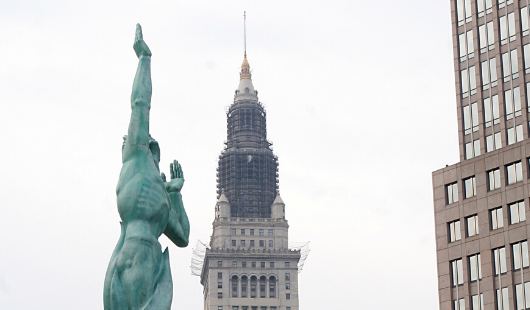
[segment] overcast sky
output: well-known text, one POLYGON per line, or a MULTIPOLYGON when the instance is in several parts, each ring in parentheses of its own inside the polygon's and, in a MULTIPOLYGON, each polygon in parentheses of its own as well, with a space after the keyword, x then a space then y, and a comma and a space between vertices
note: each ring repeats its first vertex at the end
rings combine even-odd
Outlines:
POLYGON ((107 265, 120 233, 115 190, 121 166, 121 146, 130 116, 130 93, 138 60, 132 48, 136 23, 142 23, 145 40, 153 52, 152 65, 153 92, 150 130, 161 146, 161 169, 168 174, 170 160, 181 161, 186 179, 182 194, 191 225, 190 247, 179 249, 162 236, 161 243, 169 248, 174 286, 173 309, 203 309, 202 285, 189 269, 192 250, 198 239, 208 242, 214 217, 217 159, 226 138, 226 108, 232 103, 243 58, 243 11, 247 11, 247 53, 259 99, 267 107, 268 135, 280 160, 280 190, 286 206, 290 241, 310 241, 311 251, 299 279, 300 309, 438 309, 435 239, 431 172, 459 160, 449 0, 311 1, 141 1, 1 0, 0 5, 0 136, 3 145, 0 157, 0 309, 102 309, 103 282, 107 265))

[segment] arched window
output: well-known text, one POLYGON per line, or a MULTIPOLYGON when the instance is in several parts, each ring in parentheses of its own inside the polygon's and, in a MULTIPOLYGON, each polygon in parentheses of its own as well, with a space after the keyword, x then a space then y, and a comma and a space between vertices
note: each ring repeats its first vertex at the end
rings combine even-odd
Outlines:
POLYGON ((234 275, 231 280, 232 280, 231 286, 232 290, 232 297, 238 297, 238 277, 234 275))
POLYGON ((249 88, 247 88, 249 87, 245 88, 245 93, 249 93, 249 88))
POLYGON ((256 276, 252 276, 250 281, 251 295, 252 298, 256 298, 257 294, 257 278, 256 276))
POLYGON ((241 297, 246 297, 248 296, 247 291, 248 277, 246 276, 242 276, 241 279, 241 297))
POLYGON ((260 298, 265 298, 266 296, 266 278, 265 276, 261 276, 260 279, 260 298))
POLYGON ((276 278, 273 276, 272 275, 269 279, 269 297, 272 298, 276 298, 276 278))

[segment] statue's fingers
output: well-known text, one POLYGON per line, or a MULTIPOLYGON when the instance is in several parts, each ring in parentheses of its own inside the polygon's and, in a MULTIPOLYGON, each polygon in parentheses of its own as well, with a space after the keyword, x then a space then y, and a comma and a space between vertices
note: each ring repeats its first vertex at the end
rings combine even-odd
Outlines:
POLYGON ((174 168, 175 178, 179 178, 178 168, 178 164, 179 165, 177 160, 174 160, 173 164, 174 168))
POLYGON ((138 23, 136 26, 136 28, 135 41, 139 41, 143 40, 143 37, 141 25, 138 23))
POLYGON ((170 163, 170 173, 171 179, 174 179, 175 177, 174 168, 173 163, 170 163))
POLYGON ((166 181, 166 176, 162 171, 161 176, 162 179, 165 183, 166 181))
POLYGON ((183 171, 181 165, 179 164, 180 178, 184 179, 183 171))

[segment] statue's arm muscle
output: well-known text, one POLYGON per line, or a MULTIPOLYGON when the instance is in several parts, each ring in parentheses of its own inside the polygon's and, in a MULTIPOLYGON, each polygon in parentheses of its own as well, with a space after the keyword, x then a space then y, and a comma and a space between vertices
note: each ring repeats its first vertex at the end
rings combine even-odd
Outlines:
POLYGON ((168 224, 164 232, 165 235, 175 244, 180 247, 186 247, 189 242, 189 235, 190 229, 188 217, 183 205, 182 201, 182 197, 180 192, 169 192, 170 201, 172 205, 169 213, 169 217, 168 224))
MULTIPOLYGON (((131 109, 132 107, 131 117, 128 130, 128 136, 125 145, 123 155, 123 163, 136 150, 143 147, 148 148, 149 138, 149 124, 151 97, 152 93, 151 70, 151 61, 150 50, 148 55, 137 52, 139 55, 139 61, 137 70, 133 85, 131 97, 131 109)), ((148 49, 143 40, 139 41, 135 41, 135 48, 141 45, 148 49)))

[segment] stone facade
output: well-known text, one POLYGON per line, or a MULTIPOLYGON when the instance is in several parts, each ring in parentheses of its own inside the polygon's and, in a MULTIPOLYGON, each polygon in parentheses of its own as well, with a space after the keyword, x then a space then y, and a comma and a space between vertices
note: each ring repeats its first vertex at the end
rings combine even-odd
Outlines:
POLYGON ((530 227, 527 217, 529 210, 529 162, 530 156, 528 87, 530 67, 529 5, 528 1, 450 0, 452 20, 455 79, 459 137, 460 162, 432 173, 438 272, 439 308, 444 310, 483 309, 489 310, 530 309, 530 275, 528 246, 527 241, 530 234, 530 227))

